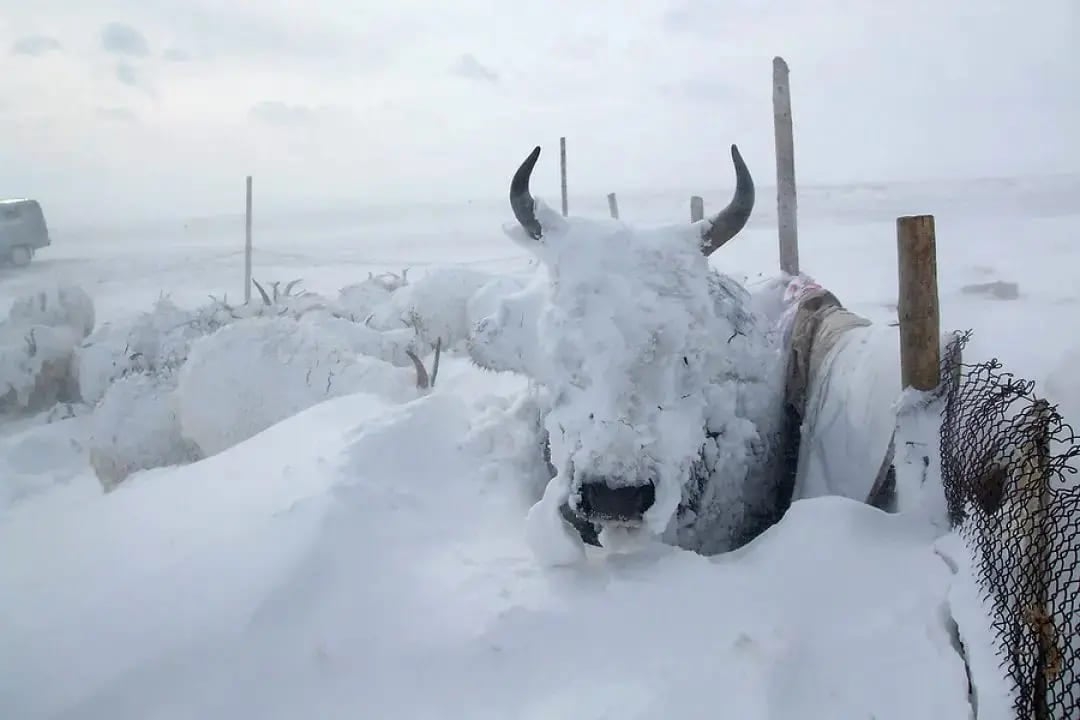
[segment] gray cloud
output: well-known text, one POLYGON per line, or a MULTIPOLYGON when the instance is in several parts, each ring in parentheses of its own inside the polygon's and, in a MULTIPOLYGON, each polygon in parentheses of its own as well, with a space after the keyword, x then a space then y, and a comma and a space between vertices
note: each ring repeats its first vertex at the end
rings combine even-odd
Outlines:
POLYGON ((59 42, 55 39, 51 37, 42 35, 28 35, 20 38, 13 43, 12 48, 12 54, 18 55, 39 56, 47 53, 51 51, 60 51, 62 48, 59 42))
POLYGON ((118 22, 113 22, 103 26, 101 33, 102 46, 108 53, 137 57, 144 57, 150 54, 148 42, 141 32, 129 25, 118 22))
POLYGON ((451 72, 458 76, 469 79, 493 83, 498 83, 499 77, 496 72, 479 62, 472 54, 466 53, 459 57, 451 68, 451 72))
POLYGON ((192 60, 191 54, 185 50, 178 48, 167 48, 161 57, 167 62, 173 62, 180 63, 192 60))
POLYGON ((118 82, 128 87, 142 91, 151 97, 156 97, 156 93, 153 86, 145 77, 142 71, 134 65, 126 61, 119 61, 114 68, 114 76, 118 82))
POLYGON ((332 106, 312 106, 301 104, 291 104, 280 101, 264 101, 254 104, 249 111, 249 118, 257 123, 273 127, 293 129, 312 127, 337 120, 347 118, 349 114, 346 109, 332 106))
POLYGON ((115 76, 120 83, 131 87, 137 87, 139 84, 138 74, 134 66, 126 62, 120 62, 116 64, 115 72, 115 76))

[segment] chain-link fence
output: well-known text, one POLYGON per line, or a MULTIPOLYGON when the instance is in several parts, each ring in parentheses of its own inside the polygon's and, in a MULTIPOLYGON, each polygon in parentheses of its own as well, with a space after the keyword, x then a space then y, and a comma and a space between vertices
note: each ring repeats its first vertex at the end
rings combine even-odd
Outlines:
POLYGON ((1052 405, 1034 395, 1034 384, 1002 371, 996 359, 971 366, 963 363, 962 352, 971 332, 955 335, 942 360, 942 377, 947 379, 940 438, 942 477, 951 520, 972 552, 977 580, 992 610, 991 621, 1003 672, 1015 691, 1015 718, 1026 720, 1080 720, 1080 485, 1075 478, 1080 442, 1052 405))

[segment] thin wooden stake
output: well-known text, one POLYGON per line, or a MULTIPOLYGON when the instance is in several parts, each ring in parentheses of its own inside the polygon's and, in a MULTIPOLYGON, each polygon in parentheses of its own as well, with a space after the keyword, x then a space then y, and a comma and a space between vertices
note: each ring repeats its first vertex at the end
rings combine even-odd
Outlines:
POLYGON ((616 193, 609 193, 607 196, 609 210, 610 214, 613 219, 619 219, 619 211, 616 193))
POLYGON ((566 137, 560 137, 560 161, 561 185, 562 213, 564 217, 568 215, 567 171, 566 158, 566 137))
POLYGON ((897 222, 897 235, 899 282, 898 312, 900 338, 902 386, 930 392, 938 386, 940 379, 940 326, 937 278, 935 221, 932 215, 898 217, 897 222))
POLYGON ((799 274, 799 259, 797 229, 797 198, 795 177, 793 127, 788 66, 782 57, 775 57, 773 61, 773 92, 774 126, 777 181, 778 231, 780 265, 782 272, 792 275, 799 274))
POLYGON ((245 304, 251 301, 252 274, 252 217, 253 203, 252 176, 246 176, 246 210, 245 233, 245 275, 244 292, 245 304))
POLYGON ((699 196, 692 196, 690 199, 690 218, 691 222, 696 222, 704 218, 704 209, 703 198, 699 196))

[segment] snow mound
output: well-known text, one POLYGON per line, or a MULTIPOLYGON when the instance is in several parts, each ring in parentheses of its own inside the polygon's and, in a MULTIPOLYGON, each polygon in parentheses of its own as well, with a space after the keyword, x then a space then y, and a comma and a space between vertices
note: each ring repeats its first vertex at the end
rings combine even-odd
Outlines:
MULTIPOLYGON (((536 564, 520 521, 528 505, 518 487, 493 475, 484 446, 510 447, 534 431, 523 405, 508 405, 497 431, 495 404, 478 411, 466 396, 437 392, 397 408, 367 393, 324 401, 198 464, 145 472, 138 482, 74 507, 58 509, 48 523, 27 511, 0 523, 0 587, 16 589, 0 596, 0 716, 139 719, 166 708, 176 717, 320 717, 471 718, 544 717, 712 718, 719 709, 740 719, 969 717, 967 680, 945 610, 951 570, 934 552, 929 528, 842 498, 797 502, 784 520, 746 547, 714 560, 653 542, 623 554, 594 551, 572 568, 546 569, 536 564)), ((473 397, 488 375, 473 371, 473 397)))
POLYGON ((196 341, 179 373, 176 391, 176 410, 182 436, 195 443, 205 455, 218 453, 319 402, 336 396, 362 391, 373 392, 394 403, 416 398, 416 374, 413 369, 397 367, 377 358, 359 355, 341 330, 349 321, 281 317, 240 320, 196 341))
POLYGON ((0 323, 0 398, 0 411, 37 411, 50 407, 58 401, 71 399, 76 393, 72 374, 72 360, 76 346, 92 331, 94 323, 93 302, 83 289, 76 286, 58 285, 20 297, 13 303, 5 320, 0 323))

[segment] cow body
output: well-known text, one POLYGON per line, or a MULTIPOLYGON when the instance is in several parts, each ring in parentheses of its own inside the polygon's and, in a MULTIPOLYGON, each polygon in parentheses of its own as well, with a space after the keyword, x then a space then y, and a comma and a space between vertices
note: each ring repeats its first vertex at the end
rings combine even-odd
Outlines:
MULTIPOLYGON (((567 510, 564 514, 587 540, 607 527, 641 529, 682 547, 711 555, 741 545, 777 520, 790 501, 793 472, 792 440, 784 398, 785 353, 770 306, 776 303, 768 287, 757 296, 730 277, 710 267, 694 228, 678 225, 639 229, 617 221, 558 218, 562 231, 535 245, 517 228, 507 228, 512 237, 534 251, 542 261, 531 285, 502 299, 495 312, 477 324, 467 344, 473 361, 488 369, 517 371, 535 379, 545 390, 548 406, 542 423, 554 478, 567 510), (627 494, 651 483, 654 500, 640 518, 582 517, 588 484, 600 481, 606 488, 628 488, 627 494)), ((537 201, 537 214, 544 218, 552 213, 537 201)))

